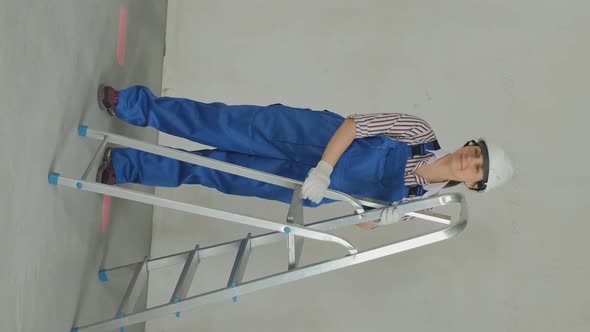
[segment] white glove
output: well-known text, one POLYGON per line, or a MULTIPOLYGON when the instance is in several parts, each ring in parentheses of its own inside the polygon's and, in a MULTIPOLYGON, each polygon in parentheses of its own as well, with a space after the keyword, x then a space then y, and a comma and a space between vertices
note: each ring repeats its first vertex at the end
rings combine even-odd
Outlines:
POLYGON ((323 160, 320 160, 316 167, 310 170, 306 179, 303 184, 301 194, 301 198, 308 199, 315 203, 319 203, 323 199, 326 192, 330 183, 330 176, 334 168, 328 163, 323 160))
POLYGON ((378 225, 386 225, 396 223, 400 221, 401 221, 401 216, 397 207, 397 205, 393 205, 382 211, 381 216, 380 223, 379 221, 378 225))

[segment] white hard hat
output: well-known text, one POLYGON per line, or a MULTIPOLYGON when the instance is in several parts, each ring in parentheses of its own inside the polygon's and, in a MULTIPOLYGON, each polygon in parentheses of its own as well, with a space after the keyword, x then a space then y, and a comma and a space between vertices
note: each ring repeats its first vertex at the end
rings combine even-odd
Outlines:
POLYGON ((484 177, 484 182, 486 186, 483 192, 489 191, 505 183, 513 176, 514 170, 511 160, 503 149, 496 145, 489 143, 486 139, 480 138, 478 143, 482 149, 482 153, 484 157, 484 164, 486 167, 484 177))

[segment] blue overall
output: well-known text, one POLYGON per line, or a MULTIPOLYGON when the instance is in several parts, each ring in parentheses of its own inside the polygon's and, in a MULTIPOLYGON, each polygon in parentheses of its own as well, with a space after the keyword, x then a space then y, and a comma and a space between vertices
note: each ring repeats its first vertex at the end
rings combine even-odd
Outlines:
MULTIPOLYGON (((147 87, 135 86, 121 91, 115 112, 118 117, 130 124, 143 127, 149 126, 166 133, 218 148, 191 152, 198 155, 298 180, 304 181, 310 169, 318 163, 331 137, 343 122, 344 118, 332 112, 288 107, 280 104, 265 106, 240 105, 230 106, 220 103, 203 103, 182 98, 156 97, 147 87)), ((112 161, 115 171, 117 184, 138 183, 154 186, 175 187, 184 184, 200 184, 228 194, 256 197, 290 203, 294 191, 286 188, 128 148, 117 148, 112 150, 112 161)), ((331 176, 330 189, 361 197, 390 202, 398 201, 408 196, 408 189, 404 184, 404 175, 406 163, 412 152, 408 144, 382 136, 355 139, 339 160, 331 176)), ((304 206, 315 206, 331 202, 328 198, 316 204, 304 199, 304 206)))

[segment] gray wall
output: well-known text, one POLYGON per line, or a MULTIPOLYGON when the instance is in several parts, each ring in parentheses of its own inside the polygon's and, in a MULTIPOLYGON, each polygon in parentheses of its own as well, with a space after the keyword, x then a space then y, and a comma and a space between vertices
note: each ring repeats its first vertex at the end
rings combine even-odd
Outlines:
MULTIPOLYGON (((283 104, 329 110, 345 115, 356 112, 405 112, 425 117, 435 129, 440 141, 451 150, 480 135, 502 144, 513 157, 518 172, 512 182, 500 190, 484 195, 468 193, 471 220, 466 231, 452 240, 240 298, 238 305, 227 302, 204 307, 179 319, 164 319, 147 325, 148 331, 226 331, 239 328, 248 331, 354 331, 363 330, 430 331, 586 331, 590 328, 587 245, 588 227, 580 206, 588 186, 586 142, 587 99, 590 51, 590 3, 586 1, 467 1, 256 1, 170 1, 163 94, 233 104, 283 104)), ((152 255, 162 255, 244 236, 249 229, 226 222, 155 209, 152 255)), ((256 199, 224 196, 212 190, 194 186, 171 190, 157 190, 162 196, 281 221, 288 206, 256 199)), ((425 222, 414 222, 372 232, 350 229, 339 232, 365 248, 434 228, 425 222)), ((206 262, 191 293, 225 285, 231 257, 222 262, 206 262), (225 266, 216 275, 206 267, 225 266)), ((280 246, 254 253, 247 279, 264 272, 277 271, 284 266, 284 249, 280 246)), ((153 305, 167 301, 180 268, 152 274, 149 300, 153 305)), ((304 250, 305 263, 344 253, 330 245, 310 243, 304 250)), ((349 213, 350 209, 339 205, 305 211, 309 221, 349 213)), ((162 135, 162 143, 185 147, 195 146, 162 135)))

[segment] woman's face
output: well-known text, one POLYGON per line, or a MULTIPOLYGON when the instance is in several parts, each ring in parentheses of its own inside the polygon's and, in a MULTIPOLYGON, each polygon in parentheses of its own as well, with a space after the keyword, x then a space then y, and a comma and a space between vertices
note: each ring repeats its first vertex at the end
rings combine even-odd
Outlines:
POLYGON ((471 145, 460 148, 451 154, 451 172, 454 178, 453 180, 464 182, 469 188, 477 189, 477 183, 483 179, 484 175, 484 162, 480 147, 476 145, 471 145))

